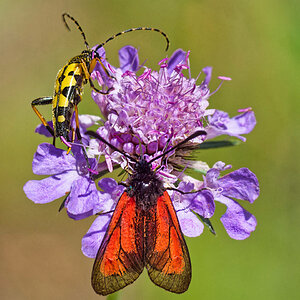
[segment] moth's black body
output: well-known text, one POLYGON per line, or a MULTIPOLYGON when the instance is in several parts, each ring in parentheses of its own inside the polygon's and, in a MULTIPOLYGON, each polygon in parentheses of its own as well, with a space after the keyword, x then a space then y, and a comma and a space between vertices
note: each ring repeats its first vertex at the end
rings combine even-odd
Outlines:
POLYGON ((162 195, 164 191, 163 183, 162 182, 153 171, 150 164, 143 158, 139 158, 141 159, 136 163, 134 167, 134 171, 132 175, 130 175, 128 182, 128 187, 127 192, 130 197, 135 197, 137 206, 144 210, 152 206, 156 203, 158 197, 162 195))

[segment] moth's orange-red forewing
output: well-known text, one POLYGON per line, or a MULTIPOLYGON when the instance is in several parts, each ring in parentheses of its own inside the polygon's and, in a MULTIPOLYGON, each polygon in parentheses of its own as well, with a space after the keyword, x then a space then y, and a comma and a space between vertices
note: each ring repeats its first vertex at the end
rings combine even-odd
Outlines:
MULTIPOLYGON (((121 289, 127 285, 135 281, 141 273, 144 267, 142 247, 137 246, 136 239, 140 239, 143 239, 143 233, 144 232, 136 232, 136 222, 143 221, 138 219, 140 216, 136 212, 136 202, 134 197, 129 197, 126 191, 124 192, 121 197, 117 205, 108 228, 98 252, 94 264, 92 274, 92 285, 96 293, 103 295, 109 294, 121 289)), ((143 243, 143 240, 140 240, 139 243, 143 243)))
POLYGON ((187 290, 191 279, 191 266, 190 259, 187 247, 181 231, 177 216, 168 193, 165 191, 162 196, 158 197, 156 207, 153 211, 156 214, 147 218, 150 223, 152 219, 152 224, 147 225, 146 234, 147 244, 153 243, 153 246, 145 249, 146 268, 147 268, 150 279, 157 285, 169 291, 177 293, 182 293, 187 290))

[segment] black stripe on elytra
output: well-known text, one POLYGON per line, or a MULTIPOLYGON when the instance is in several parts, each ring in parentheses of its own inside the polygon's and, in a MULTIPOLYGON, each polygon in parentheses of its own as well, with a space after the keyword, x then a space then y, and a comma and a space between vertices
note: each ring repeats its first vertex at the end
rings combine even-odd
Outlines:
POLYGON ((63 88, 62 92, 61 92, 63 96, 65 96, 67 99, 71 100, 70 99, 74 93, 76 89, 76 86, 67 86, 63 88))
POLYGON ((61 84, 65 78, 66 77, 63 73, 58 79, 57 77, 57 81, 61 84))

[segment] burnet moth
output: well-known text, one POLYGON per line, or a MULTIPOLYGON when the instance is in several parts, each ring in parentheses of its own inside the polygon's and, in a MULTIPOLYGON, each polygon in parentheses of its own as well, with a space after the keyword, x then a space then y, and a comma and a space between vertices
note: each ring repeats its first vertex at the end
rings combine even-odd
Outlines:
POLYGON ((88 131, 87 134, 107 144, 112 150, 120 152, 133 163, 133 172, 129 176, 126 189, 121 196, 117 204, 106 232, 95 259, 92 272, 92 285, 96 293, 104 296, 115 292, 134 282, 146 267, 149 276, 153 283, 171 292, 182 293, 188 289, 191 279, 191 264, 188 249, 185 241, 170 197, 161 180, 152 169, 152 162, 160 158, 191 140, 201 135, 206 135, 205 131, 199 130, 170 149, 148 161, 142 156, 137 160, 109 143, 95 132, 88 131))

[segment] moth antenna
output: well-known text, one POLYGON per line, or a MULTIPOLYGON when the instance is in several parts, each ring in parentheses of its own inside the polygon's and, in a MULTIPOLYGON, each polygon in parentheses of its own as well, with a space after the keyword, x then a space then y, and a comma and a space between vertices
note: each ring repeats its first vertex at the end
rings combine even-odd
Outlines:
POLYGON ((118 152, 125 156, 127 158, 136 163, 137 163, 137 160, 129 155, 123 151, 119 150, 118 148, 114 146, 110 143, 108 142, 97 133, 93 131, 88 131, 85 133, 99 140, 107 145, 113 150, 118 152))
POLYGON ((154 161, 164 156, 168 153, 174 150, 182 145, 195 138, 199 136, 200 135, 207 135, 206 131, 202 130, 200 130, 195 132, 184 140, 179 143, 170 149, 166 151, 160 155, 156 157, 149 161, 150 164, 154 161))

